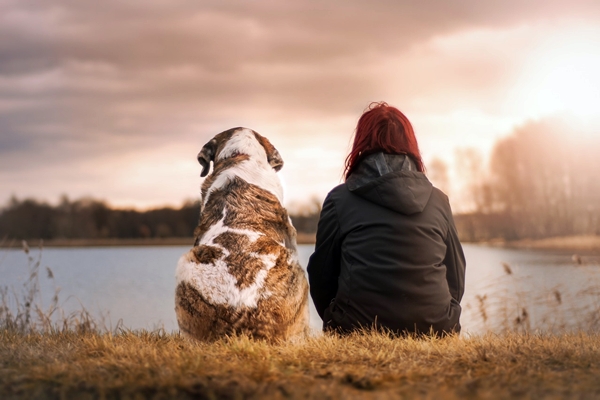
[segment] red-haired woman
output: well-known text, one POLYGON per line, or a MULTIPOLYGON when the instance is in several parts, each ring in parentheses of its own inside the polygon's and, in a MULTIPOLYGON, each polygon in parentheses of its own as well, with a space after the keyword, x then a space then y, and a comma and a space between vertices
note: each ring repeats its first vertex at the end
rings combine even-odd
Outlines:
POLYGON ((426 177, 417 142, 410 122, 399 110, 384 103, 373 103, 358 121, 352 150, 346 160, 345 183, 334 188, 325 199, 319 220, 315 251, 310 258, 308 269, 311 295, 317 310, 323 321, 323 329, 347 333, 358 329, 376 327, 399 333, 445 334, 460 331, 459 319, 461 312, 460 302, 464 291, 465 260, 456 230, 447 196, 432 185, 426 177))

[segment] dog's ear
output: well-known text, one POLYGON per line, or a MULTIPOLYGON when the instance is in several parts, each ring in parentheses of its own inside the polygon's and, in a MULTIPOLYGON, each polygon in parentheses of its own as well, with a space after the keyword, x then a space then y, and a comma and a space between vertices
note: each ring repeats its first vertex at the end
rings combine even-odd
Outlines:
POLYGON ((277 149, 272 145, 268 139, 262 136, 256 132, 254 132, 255 135, 260 144, 262 145, 265 150, 267 157, 268 162, 272 168, 276 171, 280 171, 284 163, 282 158, 277 149))
POLYGON ((210 162, 214 160, 215 154, 217 147, 217 141, 213 138, 203 146, 202 150, 199 153, 197 157, 198 161, 202 165, 201 177, 205 177, 208 173, 210 169, 210 162))
POLYGON ((272 147, 272 151, 268 152, 267 153, 267 159, 272 168, 276 171, 280 171, 284 164, 283 160, 278 151, 273 145, 272 147))

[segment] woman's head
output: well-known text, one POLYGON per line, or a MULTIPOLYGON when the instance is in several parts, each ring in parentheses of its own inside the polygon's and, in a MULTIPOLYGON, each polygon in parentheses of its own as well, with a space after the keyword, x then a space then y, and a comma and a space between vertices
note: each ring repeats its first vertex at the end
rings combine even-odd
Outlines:
POLYGON ((346 159, 345 178, 347 179, 363 158, 370 154, 381 151, 391 154, 405 154, 411 157, 420 172, 424 172, 424 167, 412 126, 406 116, 397 109, 384 102, 372 103, 359 119, 356 129, 352 150, 346 159))

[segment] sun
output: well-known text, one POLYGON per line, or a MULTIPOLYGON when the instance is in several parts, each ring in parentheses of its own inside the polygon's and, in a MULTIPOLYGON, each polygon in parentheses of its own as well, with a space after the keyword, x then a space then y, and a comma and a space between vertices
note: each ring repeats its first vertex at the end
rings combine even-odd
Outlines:
POLYGON ((552 35, 533 51, 523 70, 524 74, 520 83, 522 88, 520 95, 524 107, 536 117, 550 114, 567 113, 584 119, 598 117, 600 112, 600 29, 584 29, 567 33, 563 32, 559 35, 552 35))
POLYGON ((600 54, 585 53, 565 54, 549 57, 547 67, 541 71, 542 80, 538 98, 542 105, 547 107, 553 111, 566 111, 581 116, 588 116, 596 114, 600 111, 600 54))

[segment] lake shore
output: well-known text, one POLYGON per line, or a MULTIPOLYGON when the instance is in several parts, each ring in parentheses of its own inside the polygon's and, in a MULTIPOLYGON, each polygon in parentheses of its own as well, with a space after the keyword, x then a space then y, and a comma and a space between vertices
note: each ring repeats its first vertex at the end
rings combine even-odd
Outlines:
POLYGON ((353 335, 345 338, 323 335, 298 343, 273 345, 243 337, 225 339, 212 343, 195 343, 175 334, 156 332, 125 331, 118 334, 68 331, 64 332, 23 334, 0 328, 0 397, 13 399, 46 398, 164 398, 184 399, 203 398, 294 399, 298 398, 371 399, 439 398, 450 399, 478 398, 497 399, 520 398, 597 398, 600 394, 600 352, 598 335, 586 333, 553 335, 507 333, 502 335, 469 336, 441 338, 393 338, 380 334, 353 335))
POLYGON ((474 243, 507 248, 541 250, 551 250, 587 253, 600 253, 600 236, 590 235, 576 235, 570 236, 553 237, 541 239, 524 239, 513 241, 506 241, 502 240, 474 243))
MULTIPOLYGON (((41 247, 119 247, 142 246, 193 246, 194 239, 190 237, 184 237, 182 238, 174 237, 172 238, 107 238, 85 239, 73 239, 27 240, 28 246, 32 248, 41 247)), ((298 233, 297 240, 297 244, 315 244, 315 234, 298 233)), ((22 248, 22 242, 17 240, 5 240, 0 242, 0 248, 22 248)))
MULTIPOLYGON (((467 242, 473 244, 478 244, 499 247, 520 249, 551 250, 600 254, 600 236, 588 235, 580 235, 576 236, 565 236, 540 239, 524 239, 513 241, 497 240, 477 242, 467 242)), ((27 240, 28 245, 33 248, 41 246, 46 247, 103 247, 126 246, 193 246, 193 238, 186 237, 184 238, 139 238, 121 239, 113 238, 91 239, 63 239, 41 240, 27 240)), ((314 245, 316 238, 315 234, 297 233, 297 243, 304 245, 314 245)), ((15 240, 0 241, 0 248, 20 248, 22 242, 15 240)))

